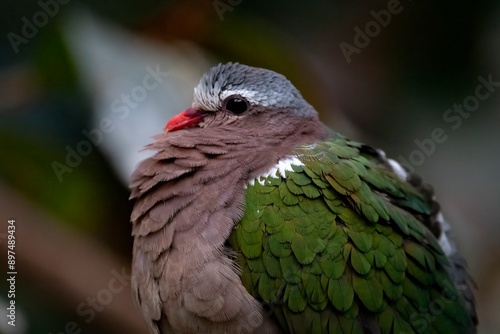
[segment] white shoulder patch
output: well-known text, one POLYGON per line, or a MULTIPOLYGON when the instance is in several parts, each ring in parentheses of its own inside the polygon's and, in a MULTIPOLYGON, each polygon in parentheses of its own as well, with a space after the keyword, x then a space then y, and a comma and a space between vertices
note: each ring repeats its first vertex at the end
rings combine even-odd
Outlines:
POLYGON ((407 181, 408 177, 408 174, 404 168, 396 161, 392 159, 387 159, 387 161, 389 164, 392 170, 398 177, 400 179, 404 181, 407 181))
POLYGON ((265 181, 266 177, 279 178, 280 175, 282 178, 286 178, 285 171, 293 171, 292 166, 303 166, 304 164, 299 160, 297 156, 287 156, 281 160, 274 166, 269 170, 253 179, 249 180, 248 185, 254 185, 256 181, 263 186, 265 181))
POLYGON ((376 149, 376 151, 383 159, 387 159, 386 156, 386 154, 384 150, 380 149, 376 149))
POLYGON ((438 240, 439 245, 440 245, 444 252, 446 256, 450 256, 455 253, 456 249, 452 243, 450 241, 448 237, 448 234, 450 230, 450 226, 448 224, 445 220, 444 217, 441 212, 439 212, 436 218, 441 227, 441 234, 438 240))
POLYGON ((439 239, 438 238, 438 242, 446 256, 449 257, 453 254, 454 254, 454 249, 449 240, 447 236, 446 232, 442 232, 442 233, 439 239))

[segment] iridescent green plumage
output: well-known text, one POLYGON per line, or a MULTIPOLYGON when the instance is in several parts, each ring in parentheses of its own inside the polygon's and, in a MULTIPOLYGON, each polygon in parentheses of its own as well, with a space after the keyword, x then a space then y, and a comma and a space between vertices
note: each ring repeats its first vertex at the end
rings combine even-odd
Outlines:
POLYGON ((286 333, 362 333, 370 330, 385 333, 473 333, 473 324, 464 302, 447 271, 448 261, 436 239, 426 226, 425 221, 432 211, 431 202, 416 188, 396 176, 384 163, 374 150, 335 134, 327 141, 310 146, 299 147, 293 153, 303 164, 292 166, 293 171, 260 178, 247 188, 245 215, 230 236, 231 247, 238 253, 238 262, 242 269, 242 281, 248 291, 259 300, 271 307, 270 316, 275 317, 286 333))

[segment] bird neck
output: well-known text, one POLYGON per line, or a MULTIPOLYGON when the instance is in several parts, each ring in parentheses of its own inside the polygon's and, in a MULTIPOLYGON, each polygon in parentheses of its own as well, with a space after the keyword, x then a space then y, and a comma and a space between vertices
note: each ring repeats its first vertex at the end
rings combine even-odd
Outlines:
POLYGON ((218 128, 193 129, 159 135, 149 148, 157 150, 156 154, 139 165, 132 177, 132 197, 137 199, 132 215, 133 231, 137 244, 147 244, 151 252, 157 256, 174 248, 193 259, 192 265, 196 266, 205 261, 213 252, 221 250, 234 225, 241 218, 244 208, 244 192, 248 181, 267 171, 281 159, 291 153, 296 146, 315 142, 324 138, 327 134, 318 120, 303 120, 294 124, 289 121, 277 135, 248 129, 237 131, 222 127, 218 128))

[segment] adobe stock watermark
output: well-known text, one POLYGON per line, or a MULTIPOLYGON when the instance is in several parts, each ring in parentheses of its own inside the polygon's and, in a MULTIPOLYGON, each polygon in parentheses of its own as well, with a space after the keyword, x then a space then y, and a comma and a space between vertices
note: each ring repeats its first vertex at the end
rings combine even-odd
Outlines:
MULTIPOLYGON (((479 109, 481 102, 486 100, 491 97, 498 87, 500 87, 500 82, 493 81, 493 75, 489 74, 486 78, 482 76, 477 77, 479 83, 476 87, 473 94, 464 98, 461 104, 454 103, 452 107, 443 112, 442 119, 447 126, 452 130, 458 130, 462 125, 464 120, 468 119, 473 113, 479 109)), ((415 171, 415 167, 421 166, 426 160, 430 156, 435 153, 438 144, 443 144, 449 137, 444 127, 436 127, 430 133, 428 137, 421 139, 417 138, 413 141, 417 147, 409 153, 407 157, 400 156, 396 159, 412 173, 415 171)))
POLYGON ((145 68, 147 73, 143 78, 142 83, 132 88, 128 94, 122 93, 120 97, 113 100, 110 106, 111 112, 111 117, 102 118, 98 123, 97 127, 90 130, 84 129, 81 132, 86 139, 82 139, 73 147, 66 145, 65 149, 67 153, 64 162, 52 161, 51 166, 59 182, 62 182, 64 174, 71 172, 82 163, 84 157, 88 156, 93 152, 94 146, 97 147, 103 142, 105 135, 113 132, 116 128, 116 121, 112 117, 117 117, 119 122, 125 120, 129 115, 132 109, 137 108, 140 102, 144 101, 148 97, 148 93, 160 86, 164 79, 168 77, 168 72, 161 71, 160 65, 156 65, 155 69, 149 66, 145 68))
POLYGON ((368 46, 373 38, 377 37, 381 32, 385 28, 390 24, 393 15, 399 14, 403 11, 404 7, 401 5, 399 0, 388 0, 386 7, 388 9, 382 9, 378 11, 372 10, 369 12, 373 19, 369 21, 364 25, 363 30, 358 26, 354 26, 355 35, 353 39, 353 44, 342 41, 339 46, 348 64, 350 64, 352 60, 351 58, 353 54, 360 54, 362 50, 368 46))
POLYGON ((29 18, 26 16, 22 16, 21 21, 22 25, 20 30, 20 34, 12 32, 7 33, 7 37, 15 53, 18 54, 20 45, 29 43, 29 41, 36 37, 40 29, 46 26, 51 18, 55 17, 59 13, 61 5, 66 5, 72 0, 39 0, 37 3, 40 8, 40 10, 36 12, 29 18))
POLYGON ((224 19, 224 13, 228 11, 232 12, 236 6, 240 5, 243 1, 244 0, 214 0, 212 4, 213 4, 215 10, 220 20, 223 21, 224 19))
MULTIPOLYGON (((443 314, 446 308, 446 304, 454 303, 457 299, 456 293, 454 292, 455 288, 447 281, 443 282, 444 286, 439 297, 435 298, 431 300, 427 307, 420 307, 418 311, 410 315, 409 321, 410 323, 417 333, 422 333, 426 331, 429 327, 437 318, 439 316, 443 314)), ((403 332, 400 334, 408 334, 410 333, 403 332)))
MULTIPOLYGON (((108 304, 109 305, 113 300, 115 295, 121 293, 126 287, 130 285, 131 276, 124 267, 120 272, 114 269, 111 272, 112 277, 109 281, 106 287, 98 291, 95 296, 88 296, 85 301, 77 305, 76 312, 80 317, 84 318, 83 320, 87 325, 95 319, 97 312, 102 312, 108 304)), ((68 321, 64 326, 63 330, 55 333, 49 332, 49 334, 78 334, 82 333, 82 329, 77 321, 68 321)))

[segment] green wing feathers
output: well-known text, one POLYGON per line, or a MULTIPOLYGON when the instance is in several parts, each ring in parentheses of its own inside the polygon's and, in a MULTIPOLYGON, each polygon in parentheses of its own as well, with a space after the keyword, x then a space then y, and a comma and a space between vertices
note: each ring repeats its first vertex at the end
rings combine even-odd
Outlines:
POLYGON ((328 141, 297 149, 294 153, 303 164, 286 173, 284 178, 279 173, 259 180, 247 188, 245 215, 231 235, 229 244, 237 251, 243 284, 253 296, 269 306, 269 316, 275 317, 286 333, 363 333, 368 331, 386 333, 462 333, 473 332, 473 326, 461 296, 446 271, 447 259, 436 240, 420 220, 431 212, 428 201, 411 185, 401 180, 372 154, 363 151, 363 146, 337 135, 328 141))

